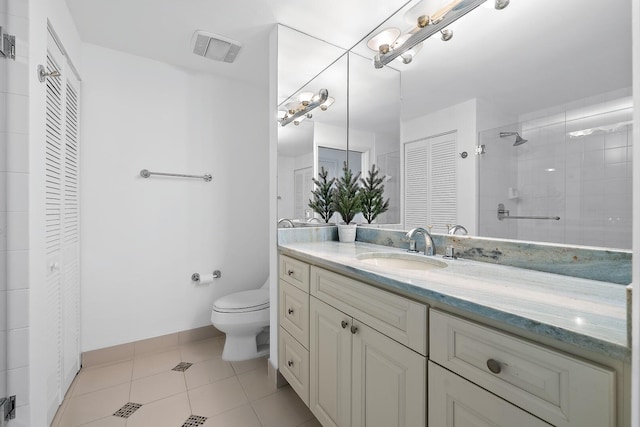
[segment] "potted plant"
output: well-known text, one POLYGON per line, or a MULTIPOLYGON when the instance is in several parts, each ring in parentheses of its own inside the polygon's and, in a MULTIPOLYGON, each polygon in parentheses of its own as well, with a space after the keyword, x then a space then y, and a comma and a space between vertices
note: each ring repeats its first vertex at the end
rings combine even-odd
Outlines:
POLYGON ((362 185, 360 192, 361 194, 361 202, 362 206, 361 210, 366 221, 371 224, 379 214, 387 211, 389 207, 389 198, 385 201, 383 196, 384 192, 384 181, 387 176, 379 176, 379 171, 374 164, 368 172, 368 177, 359 179, 362 185))
POLYGON ((356 233, 356 224, 352 224, 353 219, 357 213, 361 212, 361 198, 360 189, 358 183, 360 172, 355 177, 345 162, 342 176, 335 180, 335 187, 332 192, 332 202, 333 210, 339 213, 343 220, 343 224, 338 224, 339 241, 343 242, 354 242, 356 233))
POLYGON ((319 179, 311 178, 316 187, 312 192, 313 198, 309 200, 308 206, 316 213, 327 223, 333 215, 335 211, 333 208, 332 199, 332 188, 336 178, 327 179, 328 173, 322 166, 318 175, 319 179))

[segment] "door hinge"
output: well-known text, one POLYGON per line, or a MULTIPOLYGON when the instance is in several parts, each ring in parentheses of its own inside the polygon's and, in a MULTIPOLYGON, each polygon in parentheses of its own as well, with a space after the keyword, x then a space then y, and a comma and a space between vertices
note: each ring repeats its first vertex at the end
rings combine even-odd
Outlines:
POLYGON ((8 420, 15 419, 16 415, 16 395, 6 398, 0 399, 0 426, 4 426, 8 420))
POLYGON ((15 60, 15 36, 9 34, 5 32, 4 28, 0 26, 0 56, 15 60))
POLYGON ((485 145, 483 144, 481 145, 476 146, 475 153, 477 155, 485 154, 486 152, 485 145))

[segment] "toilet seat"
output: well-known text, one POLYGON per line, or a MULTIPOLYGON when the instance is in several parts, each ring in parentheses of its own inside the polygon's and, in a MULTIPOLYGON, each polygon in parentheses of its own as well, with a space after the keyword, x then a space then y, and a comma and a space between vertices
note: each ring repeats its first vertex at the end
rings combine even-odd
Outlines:
POLYGON ((238 292, 220 298, 215 301, 213 308, 214 311, 224 313, 232 313, 258 311, 269 308, 269 289, 259 288, 261 289, 238 292))

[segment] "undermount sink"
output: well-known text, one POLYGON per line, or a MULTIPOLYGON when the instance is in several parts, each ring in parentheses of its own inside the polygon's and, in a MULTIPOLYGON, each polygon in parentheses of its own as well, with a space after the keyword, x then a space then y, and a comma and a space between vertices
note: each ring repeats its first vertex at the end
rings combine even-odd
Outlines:
POLYGON ((439 269, 447 267, 447 263, 433 258, 422 255, 408 253, 394 252, 372 252, 357 255, 356 258, 363 263, 372 266, 400 270, 425 271, 435 269, 439 269))

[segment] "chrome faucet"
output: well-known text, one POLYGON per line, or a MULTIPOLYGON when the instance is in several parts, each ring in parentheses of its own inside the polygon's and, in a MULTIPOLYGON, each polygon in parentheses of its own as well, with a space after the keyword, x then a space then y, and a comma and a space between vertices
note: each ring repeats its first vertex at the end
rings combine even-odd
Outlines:
POLYGON ((462 235, 467 235, 468 233, 467 229, 464 226, 456 224, 457 225, 450 226, 448 229, 448 234, 450 235, 454 235, 459 231, 460 231, 462 235))
POLYGON ((280 218, 277 223, 278 229, 282 223, 283 224, 283 228, 295 228, 293 221, 287 218, 280 218))
POLYGON ((311 223, 315 222, 318 223, 322 223, 322 222, 319 218, 315 217, 312 217, 306 220, 307 223, 311 223))
POLYGON ((436 254, 435 245, 432 235, 425 229, 421 227, 417 227, 410 230, 406 235, 406 239, 409 239, 409 252, 420 252, 416 248, 416 244, 414 236, 417 234, 422 234, 424 238, 425 242, 425 249, 424 254, 428 256, 432 256, 436 254))

